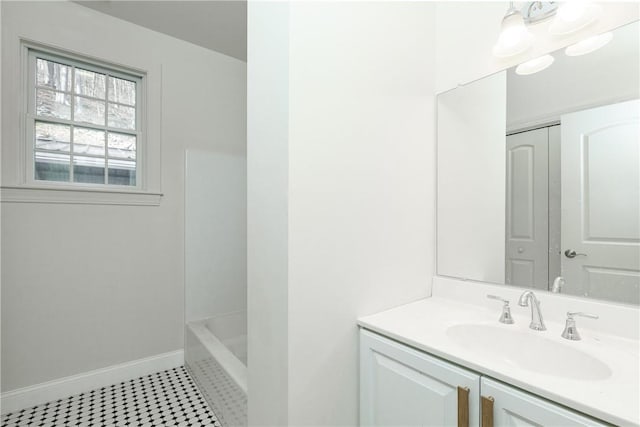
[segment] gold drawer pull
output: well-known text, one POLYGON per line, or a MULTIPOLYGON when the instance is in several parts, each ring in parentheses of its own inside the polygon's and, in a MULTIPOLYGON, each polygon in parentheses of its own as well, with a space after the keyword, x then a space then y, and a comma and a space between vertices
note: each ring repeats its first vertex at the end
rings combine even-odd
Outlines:
POLYGON ((493 416, 493 412, 494 398, 490 396, 489 397, 481 396, 481 427, 493 427, 494 423, 493 416))
POLYGON ((468 387, 462 387, 458 386, 457 389, 458 411, 458 427, 469 427, 469 393, 470 391, 468 387))

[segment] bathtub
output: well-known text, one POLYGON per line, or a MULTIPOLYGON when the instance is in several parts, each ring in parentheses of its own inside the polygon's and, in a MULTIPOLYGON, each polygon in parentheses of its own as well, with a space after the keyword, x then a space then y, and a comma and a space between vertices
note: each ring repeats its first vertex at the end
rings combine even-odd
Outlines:
POLYGON ((223 426, 247 426, 247 312, 235 312, 233 313, 187 323, 186 327, 185 364, 200 390, 223 426))

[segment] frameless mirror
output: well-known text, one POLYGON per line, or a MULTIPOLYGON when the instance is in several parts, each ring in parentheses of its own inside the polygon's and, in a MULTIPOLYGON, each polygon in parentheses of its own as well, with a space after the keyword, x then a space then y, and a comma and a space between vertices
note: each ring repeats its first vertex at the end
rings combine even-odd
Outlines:
POLYGON ((555 60, 550 67, 534 74, 520 75, 512 68, 438 95, 437 273, 441 275, 478 281, 551 290, 569 294, 634 304, 640 303, 640 24, 636 22, 614 30, 610 42, 598 50, 579 56, 568 56, 563 49, 552 53, 555 60))

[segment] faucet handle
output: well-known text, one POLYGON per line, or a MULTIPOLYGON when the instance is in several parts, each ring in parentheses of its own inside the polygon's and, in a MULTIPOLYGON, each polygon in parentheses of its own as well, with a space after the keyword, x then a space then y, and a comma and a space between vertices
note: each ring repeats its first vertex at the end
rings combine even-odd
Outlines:
POLYGON ((501 301, 507 304, 509 303, 509 300, 507 300, 499 296, 489 294, 487 297, 488 299, 492 299, 501 301))
POLYGON ((487 295, 487 298, 502 301, 503 305, 502 313, 498 321, 505 324, 513 324, 514 322, 510 311, 509 300, 504 299, 501 297, 494 295, 487 295))
POLYGON ((573 320, 574 315, 575 316, 579 316, 594 319, 598 319, 599 317, 598 315, 582 312, 567 312, 567 314, 568 318, 573 320))
POLYGON ((581 336, 578 332, 575 321, 574 316, 579 316, 598 320, 599 316, 593 314, 581 312, 567 312, 567 316, 565 328, 561 335, 563 338, 571 340, 581 340, 581 336))

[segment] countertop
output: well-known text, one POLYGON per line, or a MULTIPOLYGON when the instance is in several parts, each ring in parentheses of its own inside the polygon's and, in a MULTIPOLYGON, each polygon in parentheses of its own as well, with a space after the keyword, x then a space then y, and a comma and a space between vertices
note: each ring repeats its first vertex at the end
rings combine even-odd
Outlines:
MULTIPOLYGON (((581 327, 579 318, 578 325, 582 341, 570 341, 560 337, 564 324, 564 320, 545 319, 547 331, 536 331, 529 329, 530 309, 512 309, 515 325, 505 325, 498 322, 501 311, 501 304, 494 304, 488 307, 481 302, 475 304, 450 298, 434 296, 376 314, 360 318, 357 323, 362 327, 499 380, 607 422, 619 425, 640 425, 639 344, 637 340, 581 327), (524 369, 506 360, 500 360, 488 352, 470 350, 449 337, 446 332, 449 326, 466 323, 489 324, 536 335, 587 353, 608 365, 613 373, 608 378, 601 380, 568 379, 524 369)), ((553 354, 540 355, 540 364, 554 364, 553 354)), ((491 343, 498 346, 507 346, 509 342, 491 343)))

